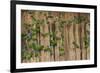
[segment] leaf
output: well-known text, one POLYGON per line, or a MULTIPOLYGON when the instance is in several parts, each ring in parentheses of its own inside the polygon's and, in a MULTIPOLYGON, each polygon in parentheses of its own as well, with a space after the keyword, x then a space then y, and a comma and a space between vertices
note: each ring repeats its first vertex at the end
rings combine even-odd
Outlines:
POLYGON ((65 54, 64 49, 65 48, 61 48, 59 49, 60 53, 59 55, 62 56, 65 54))
POLYGON ((25 40, 26 40, 26 36, 27 38, 26 34, 22 33, 24 34, 21 34, 21 38, 25 40))
POLYGON ((32 49, 35 50, 36 50, 36 46, 34 42, 32 45, 32 49))
POLYGON ((45 50, 43 51, 46 51, 47 53, 47 51, 51 52, 51 48, 47 47, 43 49, 45 50))
POLYGON ((51 46, 56 46, 57 45, 57 41, 51 40, 50 41, 51 46))
POLYGON ((32 29, 33 32, 31 33, 35 33, 35 34, 39 32, 41 30, 38 28, 32 29))
POLYGON ((33 41, 36 41, 37 39, 35 35, 33 35, 32 38, 33 41))
POLYGON ((39 55, 36 51, 35 53, 35 57, 38 57, 39 55))
POLYGON ((32 17, 32 22, 34 26, 37 22, 36 23, 36 18, 34 17, 32 17))
POLYGON ((75 48, 79 48, 78 44, 74 41, 73 44, 75 48))
POLYGON ((32 45, 33 50, 38 51, 38 52, 42 50, 43 50, 44 46, 43 45, 39 45, 34 43, 32 45))
POLYGON ((59 51, 64 51, 64 48, 60 48, 59 51))
POLYGON ((39 51, 43 50, 44 46, 42 45, 37 45, 37 47, 38 51, 39 51))
POLYGON ((33 44, 29 45, 29 48, 33 48, 32 45, 33 44))
POLYGON ((28 60, 32 57, 32 53, 31 53, 26 50, 22 52, 22 55, 23 59, 27 59, 28 60))
POLYGON ((89 44, 90 38, 86 36, 85 35, 84 40, 85 48, 88 48, 90 44, 90 42, 89 44))
POLYGON ((74 23, 78 24, 83 23, 81 22, 86 20, 86 18, 82 16, 81 16, 74 16, 74 21, 73 19, 74 23))

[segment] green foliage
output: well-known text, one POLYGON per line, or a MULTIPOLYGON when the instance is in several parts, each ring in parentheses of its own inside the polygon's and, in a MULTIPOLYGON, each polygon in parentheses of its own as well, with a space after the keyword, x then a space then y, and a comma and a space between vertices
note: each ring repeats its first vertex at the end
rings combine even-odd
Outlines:
POLYGON ((61 24, 65 24, 67 22, 63 20, 62 19, 61 24))
POLYGON ((27 60, 31 59, 32 55, 32 53, 27 51, 28 50, 22 50, 22 58, 27 60))
POLYGON ((73 20, 69 20, 71 19, 67 20, 66 21, 66 25, 68 25, 72 24, 73 20))
POLYGON ((56 37, 56 33, 54 32, 50 32, 49 36, 50 34, 50 38, 51 37, 55 38, 56 37))
MULTIPOLYGON (((61 47, 59 48, 55 48, 57 45, 58 40, 60 40, 61 46, 65 47, 64 46, 64 39, 63 30, 65 26, 69 26, 73 23, 74 24, 79 24, 86 20, 86 18, 82 16, 77 16, 79 17, 75 16, 74 18, 70 19, 62 19, 62 17, 64 17, 65 13, 60 13, 60 14, 59 18, 58 16, 54 17, 51 12, 47 12, 49 13, 44 13, 45 18, 42 19, 36 18, 33 16, 32 17, 32 23, 31 27, 30 25, 26 25, 25 23, 25 28, 27 32, 21 35, 21 36, 23 40, 27 40, 28 41, 27 45, 28 43, 27 49, 29 48, 32 49, 32 52, 30 52, 27 50, 26 50, 22 51, 22 55, 23 59, 27 59, 28 61, 32 56, 34 52, 35 57, 39 57, 40 53, 42 50, 46 52, 50 52, 51 56, 53 54, 55 49, 59 49, 59 55, 62 56, 65 54, 64 50, 65 49, 61 47), (51 27, 49 27, 53 29, 47 33, 41 32, 40 27, 43 26, 45 27, 42 28, 46 27, 44 25, 49 24, 51 21, 52 19, 52 23, 59 26, 58 27, 59 30, 56 30, 57 27, 53 28, 51 27), (44 38, 49 36, 50 38, 50 45, 49 45, 50 47, 47 46, 46 48, 44 45, 40 45, 40 41, 38 44, 38 37, 37 39, 38 33, 40 37, 42 35, 44 38), (57 35, 56 31, 59 32, 63 33, 61 35, 61 37, 55 35, 57 35)), ((88 48, 89 46, 89 38, 87 35, 83 38, 84 40, 85 48, 88 48)), ((72 45, 73 44, 75 48, 79 48, 79 45, 74 41, 73 41, 72 45)), ((89 35, 91 33, 88 31, 85 32, 89 35)), ((42 12, 38 12, 40 13, 39 15, 43 14, 42 12)), ((32 12, 29 13, 32 14, 32 12)), ((41 40, 40 38, 39 40, 41 40)))
POLYGON ((33 25, 36 25, 37 23, 37 21, 35 17, 32 17, 32 21, 33 25))
POLYGON ((90 44, 90 40, 89 37, 85 36, 84 39, 85 48, 87 49, 88 48, 90 44))
POLYGON ((35 30, 34 28, 32 33, 36 32, 35 33, 35 34, 39 33, 40 29, 39 28, 35 28, 35 30))
POLYGON ((49 51, 47 52, 51 52, 51 48, 47 47, 45 47, 44 50, 45 52, 49 51))
POLYGON ((65 48, 61 48, 59 49, 60 53, 59 51, 60 54, 58 55, 63 56, 65 54, 64 49, 65 48))
POLYGON ((43 45, 39 45, 34 43, 32 45, 32 49, 39 52, 39 51, 43 50, 44 46, 43 45))
POLYGON ((86 20, 86 18, 82 16, 77 16, 79 17, 75 16, 74 17, 73 22, 77 24, 79 24, 86 20))
POLYGON ((79 48, 79 46, 75 41, 73 42, 74 48, 79 48))
POLYGON ((23 40, 29 40, 27 41, 31 40, 31 36, 27 34, 23 34, 21 35, 23 40))
POLYGON ((24 40, 26 40, 26 34, 22 33, 24 34, 21 34, 21 38, 24 40))
POLYGON ((39 55, 39 54, 36 50, 35 52, 35 57, 38 57, 39 55))
POLYGON ((32 17, 32 24, 36 26, 36 25, 40 26, 44 24, 45 20, 43 19, 40 20, 35 18, 36 17, 32 17))
POLYGON ((57 45, 57 41, 55 40, 50 40, 50 42, 51 46, 55 47, 57 45))

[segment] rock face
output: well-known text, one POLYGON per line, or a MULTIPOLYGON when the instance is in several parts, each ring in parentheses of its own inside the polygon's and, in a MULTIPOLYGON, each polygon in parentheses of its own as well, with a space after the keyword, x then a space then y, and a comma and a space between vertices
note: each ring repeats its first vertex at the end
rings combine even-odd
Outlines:
POLYGON ((22 45, 21 51, 22 49, 21 55, 22 63, 25 62, 40 62, 57 61, 62 61, 79 60, 86 60, 90 58, 90 45, 89 47, 90 40, 89 42, 90 34, 90 15, 87 13, 83 13, 65 12, 58 12, 42 11, 22 10, 21 13, 21 41, 22 45))

